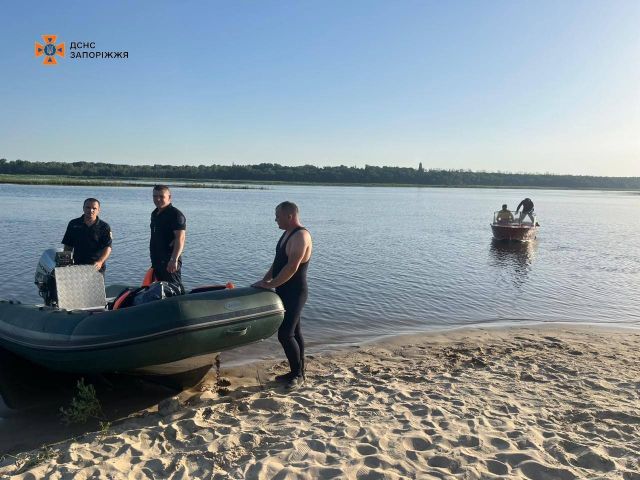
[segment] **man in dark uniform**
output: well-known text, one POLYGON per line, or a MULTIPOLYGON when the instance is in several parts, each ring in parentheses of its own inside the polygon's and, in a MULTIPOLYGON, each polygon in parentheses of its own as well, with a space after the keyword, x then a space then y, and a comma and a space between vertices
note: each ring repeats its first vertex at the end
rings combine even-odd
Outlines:
POLYGON ((312 251, 312 241, 310 233, 301 225, 298 215, 299 211, 297 206, 291 202, 283 202, 276 207, 275 214, 275 220, 279 228, 285 231, 278 242, 275 257, 272 265, 261 281, 255 283, 251 286, 262 288, 275 288, 276 292, 282 299, 285 309, 285 316, 278 332, 278 338, 286 354, 291 371, 283 375, 276 376, 276 381, 284 382, 289 389, 294 388, 304 383, 304 341, 301 333, 300 322, 300 316, 308 295, 306 274, 312 251))
POLYGON ((516 215, 522 206, 522 211, 519 218, 519 223, 522 223, 523 219, 528 215, 532 223, 536 222, 535 221, 533 212, 534 208, 534 204, 530 198, 526 198, 521 201, 516 210, 516 215))
POLYGON ((111 230, 109 225, 98 217, 100 210, 100 202, 94 198, 87 198, 83 204, 83 215, 69 222, 62 241, 65 251, 73 251, 74 263, 77 265, 85 265, 90 264, 94 265, 97 270, 104 274, 106 267, 105 263, 111 252, 112 238, 111 230))
POLYGON ((184 248, 186 235, 186 219, 182 212, 173 206, 171 202, 171 191, 167 185, 156 185, 153 190, 153 201, 156 207, 151 216, 150 256, 155 279, 170 282, 178 286, 183 294, 184 290, 181 277, 182 261, 181 256, 184 248))

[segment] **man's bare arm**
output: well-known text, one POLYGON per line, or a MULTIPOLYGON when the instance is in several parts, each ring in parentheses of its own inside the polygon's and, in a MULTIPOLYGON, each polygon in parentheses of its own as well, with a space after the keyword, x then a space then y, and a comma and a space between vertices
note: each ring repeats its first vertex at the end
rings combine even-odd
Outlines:
POLYGON ((272 280, 273 276, 273 265, 271 265, 271 266, 264 276, 262 280, 264 281, 268 281, 272 280))
POLYGON ((108 246, 109 247, 105 247, 100 253, 100 256, 96 262, 94 262, 94 267, 95 265, 96 270, 100 270, 110 255, 112 251, 112 247, 108 246))
POLYGON ((268 283, 272 280, 273 264, 272 264, 268 271, 265 274, 261 280, 250 285, 253 287, 262 288, 269 288, 268 283))
POLYGON ((186 230, 175 230, 174 235, 173 248, 171 257, 167 265, 167 270, 169 273, 173 273, 177 271, 178 267, 178 260, 183 251, 186 239, 186 230))
POLYGON ((297 271, 305 255, 310 244, 310 237, 307 231, 301 231, 301 233, 295 235, 290 239, 288 244, 289 250, 287 253, 288 257, 288 262, 281 270, 276 277, 266 282, 258 282, 261 283, 265 283, 267 288, 276 288, 287 282, 297 271))

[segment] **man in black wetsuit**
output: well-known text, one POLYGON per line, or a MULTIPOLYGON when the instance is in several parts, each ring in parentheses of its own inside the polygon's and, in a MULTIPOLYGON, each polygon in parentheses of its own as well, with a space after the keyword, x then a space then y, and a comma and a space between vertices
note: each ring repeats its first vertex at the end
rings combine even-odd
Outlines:
POLYGON ((182 261, 181 255, 184 249, 186 234, 186 219, 182 212, 173 206, 171 202, 171 191, 167 185, 156 185, 153 190, 153 201, 156 207, 151 216, 150 256, 155 280, 171 282, 179 287, 184 294, 181 275, 182 261))
POLYGON ((533 212, 534 208, 534 204, 530 198, 526 198, 521 201, 516 210, 516 215, 522 206, 522 211, 519 218, 519 223, 522 223, 523 219, 528 215, 532 223, 536 222, 535 221, 533 212))
POLYGON ((111 252, 112 238, 110 226, 98 217, 100 210, 100 202, 94 198, 87 198, 83 204, 83 215, 69 222, 62 241, 65 251, 73 251, 74 265, 94 265, 99 272, 104 273, 106 267, 105 263, 111 252))
POLYGON ((276 376, 276 381, 285 383, 287 388, 295 388, 304 382, 304 342, 301 331, 300 322, 300 316, 308 295, 306 274, 312 251, 312 241, 310 233, 300 224, 298 207, 294 203, 286 201, 277 206, 275 212, 275 220, 279 228, 285 231, 278 242, 275 257, 272 265, 261 281, 255 283, 251 286, 262 288, 275 288, 277 294, 281 297, 286 311, 283 322, 278 330, 278 338, 283 348, 289 362, 290 372, 283 375, 276 376))

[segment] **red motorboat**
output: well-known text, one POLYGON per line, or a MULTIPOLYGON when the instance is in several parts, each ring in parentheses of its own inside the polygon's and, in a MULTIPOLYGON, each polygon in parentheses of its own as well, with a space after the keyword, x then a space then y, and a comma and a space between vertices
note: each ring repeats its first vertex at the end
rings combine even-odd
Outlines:
POLYGON ((537 230, 539 226, 535 214, 532 213, 526 216, 532 221, 527 222, 515 219, 512 213, 507 217, 504 210, 494 212, 493 222, 491 225, 493 235, 496 240, 507 241, 517 241, 524 242, 532 240, 536 238, 537 230))

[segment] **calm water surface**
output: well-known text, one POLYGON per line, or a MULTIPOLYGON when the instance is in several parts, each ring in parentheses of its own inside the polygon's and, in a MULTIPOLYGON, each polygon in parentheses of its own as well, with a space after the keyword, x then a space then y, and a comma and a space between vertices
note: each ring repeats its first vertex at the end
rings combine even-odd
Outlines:
MULTIPOLYGON (((640 195, 620 192, 481 189, 462 189, 275 186, 267 190, 173 189, 174 204, 187 215, 188 227, 183 274, 186 287, 230 281, 241 287, 259 279, 270 265, 280 233, 274 221, 273 207, 285 198, 300 204, 302 221, 313 234, 315 251, 309 270, 310 298, 303 316, 304 333, 311 350, 361 342, 392 335, 473 325, 518 324, 526 322, 561 322, 611 324, 640 328, 640 195), (489 225, 493 212, 506 202, 513 209, 524 196, 533 197, 541 226, 536 242, 520 245, 493 244, 489 225)), ((113 251, 107 270, 107 283, 139 283, 148 267, 149 216, 153 207, 150 188, 21 186, 0 185, 0 278, 2 282, 0 297, 34 303, 41 302, 33 283, 35 267, 42 250, 59 245, 68 220, 81 214, 82 199, 93 195, 103 203, 101 218, 111 224, 114 236, 113 251)), ((270 354, 282 355, 274 339, 227 355, 233 360, 270 354)))

